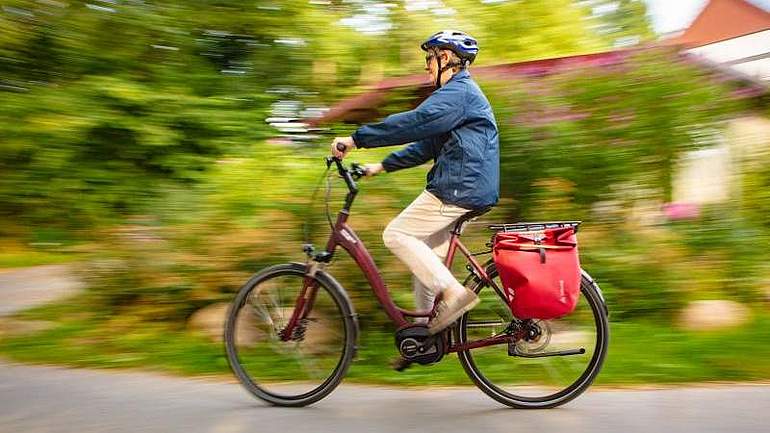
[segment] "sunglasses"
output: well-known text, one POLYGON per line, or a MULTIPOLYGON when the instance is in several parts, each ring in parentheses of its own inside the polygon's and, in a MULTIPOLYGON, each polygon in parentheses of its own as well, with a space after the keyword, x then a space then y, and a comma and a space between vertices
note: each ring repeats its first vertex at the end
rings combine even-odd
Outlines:
POLYGON ((425 71, 430 71, 431 60, 437 57, 435 54, 428 54, 427 56, 426 54, 425 60, 426 64, 425 71))

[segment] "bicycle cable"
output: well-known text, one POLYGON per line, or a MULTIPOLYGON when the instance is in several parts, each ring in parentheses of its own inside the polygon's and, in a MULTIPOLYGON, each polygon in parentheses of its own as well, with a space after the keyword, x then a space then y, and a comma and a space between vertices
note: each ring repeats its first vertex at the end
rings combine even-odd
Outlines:
MULTIPOLYGON (((334 225, 332 221, 330 209, 329 204, 330 198, 331 196, 332 184, 330 180, 330 176, 327 174, 326 179, 325 205, 325 212, 327 220, 329 226, 332 231, 334 230, 334 225)), ((327 173, 330 172, 327 168, 327 173)))
MULTIPOLYGON (((331 187, 329 179, 330 165, 322 174, 313 191, 307 207, 309 213, 311 213, 317 197, 318 192, 324 179, 326 180, 325 207, 326 216, 330 227, 333 227, 329 211, 329 204, 328 204, 331 187)), ((304 220, 303 227, 303 238, 305 244, 310 244, 310 221, 311 217, 310 215, 304 220)))

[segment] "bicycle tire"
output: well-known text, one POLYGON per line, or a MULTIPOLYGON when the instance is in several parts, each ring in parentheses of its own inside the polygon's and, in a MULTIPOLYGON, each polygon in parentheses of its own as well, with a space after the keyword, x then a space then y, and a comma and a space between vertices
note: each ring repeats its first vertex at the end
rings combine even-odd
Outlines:
MULTIPOLYGON (((480 390, 495 400, 510 407, 522 409, 545 409, 560 406, 572 400, 581 394, 589 387, 600 371, 605 358, 609 341, 609 328, 606 307, 600 291, 595 282, 584 272, 581 278, 581 296, 587 303, 591 310, 596 328, 596 341, 591 358, 582 374, 573 382, 566 387, 554 393, 539 397, 529 397, 515 394, 504 389, 500 384, 496 384, 483 373, 475 361, 472 353, 475 349, 458 352, 459 360, 467 375, 480 390)), ((461 345, 467 342, 469 316, 473 313, 473 309, 461 317, 455 329, 457 339, 461 345)), ((471 283, 471 289, 478 294, 483 289, 488 286, 478 278, 471 283)), ((492 264, 487 270, 489 277, 493 279, 499 277, 496 270, 492 264)), ((495 298, 507 309, 507 302, 499 296, 495 294, 495 298)), ((501 351, 508 348, 504 345, 499 345, 501 351)), ((517 371, 512 371, 510 375, 515 375, 517 371)))
MULTIPOLYGON (((306 265, 299 263, 288 263, 269 267, 253 276, 238 292, 228 311, 224 332, 224 343, 230 368, 243 386, 254 396, 272 405, 288 407, 298 407, 310 405, 324 398, 336 388, 344 377, 355 354, 358 334, 358 325, 351 301, 343 288, 333 277, 322 271, 317 271, 314 277, 318 284, 319 295, 325 292, 338 310, 344 332, 344 343, 338 362, 321 384, 308 391, 295 394, 275 391, 267 388, 266 382, 260 383, 251 376, 239 356, 238 337, 239 315, 256 288, 272 280, 283 277, 302 279, 306 278, 306 265)), ((273 338, 273 342, 283 343, 273 338)), ((282 368, 273 362, 272 365, 282 368)))

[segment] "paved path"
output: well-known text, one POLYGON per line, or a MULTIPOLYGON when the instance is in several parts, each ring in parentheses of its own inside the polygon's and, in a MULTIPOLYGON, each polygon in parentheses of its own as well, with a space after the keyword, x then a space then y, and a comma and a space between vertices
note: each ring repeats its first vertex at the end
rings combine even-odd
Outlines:
POLYGON ((636 432, 695 433, 724 432, 745 433, 770 431, 770 386, 749 385, 645 391, 591 391, 559 409, 533 411, 513 410, 501 406, 474 388, 423 390, 388 389, 344 384, 324 400, 308 408, 292 409, 271 407, 253 399, 237 384, 185 379, 144 373, 108 372, 0 364, 0 432, 78 432, 240 433, 398 432, 485 433, 537 432, 582 433, 632 433, 636 432))
POLYGON ((82 289, 83 285, 75 276, 70 267, 66 265, 45 265, 33 267, 0 271, 0 317, 11 314, 19 310, 51 302, 57 299, 70 296, 82 289))
MULTIPOLYGON (((406 390, 342 384, 331 396, 309 408, 291 409, 270 407, 252 398, 238 384, 186 379, 143 373, 120 373, 45 367, 35 367, 0 363, 0 432, 77 432, 240 433, 399 432, 484 433, 509 432, 610 433, 660 432, 693 433, 724 432, 746 433, 770 431, 770 386, 741 386, 644 391, 591 391, 562 408, 542 411, 513 410, 501 406, 474 388, 406 390)), ((81 285, 65 265, 55 265, 0 272, 0 316, 76 293, 81 285)))

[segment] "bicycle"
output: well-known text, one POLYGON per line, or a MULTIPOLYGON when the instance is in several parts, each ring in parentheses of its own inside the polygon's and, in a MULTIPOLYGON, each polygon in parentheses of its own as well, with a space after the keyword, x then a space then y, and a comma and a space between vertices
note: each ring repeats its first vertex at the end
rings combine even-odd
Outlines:
MULTIPOLYGON (((224 332, 224 340, 229 364, 235 375, 251 394, 273 405, 295 407, 308 405, 325 398, 341 381, 357 351, 358 327, 357 316, 345 289, 324 268, 332 259, 338 246, 343 248, 361 269, 379 302, 396 328, 396 347, 403 358, 418 364, 434 364, 450 353, 457 353, 462 367, 475 385, 496 401, 515 408, 552 408, 570 401, 585 391, 597 375, 606 356, 609 334, 606 303, 596 282, 583 270, 580 300, 574 312, 558 320, 520 320, 513 317, 492 259, 481 265, 476 256, 491 252, 473 253, 459 240, 464 224, 490 210, 469 211, 455 223, 445 264, 451 269, 457 249, 468 259, 468 274, 463 283, 479 295, 481 303, 444 331, 430 336, 426 325, 414 323, 407 318, 431 318, 435 311, 412 311, 400 308, 393 301, 373 259, 360 239, 346 222, 358 190, 356 182, 366 174, 356 163, 347 168, 338 158, 326 157, 327 173, 333 163, 349 190, 333 224, 329 215, 327 194, 327 218, 332 229, 324 251, 305 244, 306 263, 288 263, 271 266, 254 275, 239 291, 229 309, 224 332), (513 363, 516 369, 506 368, 513 363)), ((526 230, 579 225, 579 220, 539 223, 496 224, 488 227, 493 230, 526 230)))

